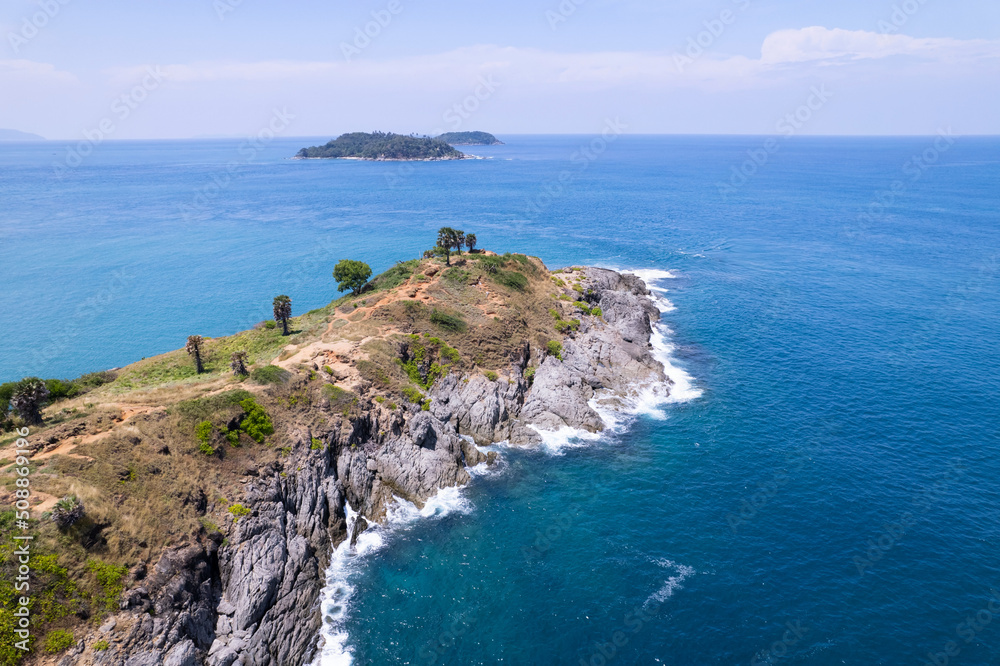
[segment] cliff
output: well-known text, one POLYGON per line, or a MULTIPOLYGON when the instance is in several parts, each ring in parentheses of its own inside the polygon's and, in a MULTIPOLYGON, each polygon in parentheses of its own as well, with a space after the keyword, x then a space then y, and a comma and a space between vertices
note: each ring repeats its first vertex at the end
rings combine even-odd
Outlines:
MULTIPOLYGON (((644 388, 669 389, 662 365, 652 356, 651 327, 659 316, 641 279, 598 268, 574 268, 551 274, 536 258, 481 253, 457 256, 449 268, 439 259, 405 262, 372 281, 366 291, 293 321, 295 332, 271 359, 273 383, 259 384, 216 373, 160 384, 148 379, 183 358, 179 352, 122 370, 117 381, 86 396, 90 416, 48 426, 28 438, 36 460, 54 465, 50 475, 36 473, 38 487, 57 497, 71 487, 84 499, 92 526, 60 535, 80 542, 62 557, 102 557, 130 567, 112 611, 87 622, 72 618, 54 623, 73 628, 76 644, 53 663, 146 666, 306 665, 316 656, 322 620, 318 601, 333 548, 372 521, 381 521, 397 497, 421 506, 440 489, 468 483, 469 467, 495 459, 478 447, 505 440, 523 446, 539 445, 544 432, 569 428, 598 432, 605 427, 598 410, 624 408, 644 388), (159 493, 176 497, 144 530, 129 526, 141 502, 158 501, 159 493), (255 418, 251 404, 265 410, 274 430, 262 443, 245 439, 247 419, 255 418), (130 470, 113 478, 114 506, 101 505, 98 477, 103 465, 130 470), (211 456, 200 453, 193 426, 204 418, 216 425, 211 456), (362 518, 348 526, 347 505, 362 518), (239 447, 226 444, 225 435, 236 432, 239 447), (144 483, 143 491, 133 498, 132 483, 144 483)), ((229 340, 212 341, 222 351, 229 340)))

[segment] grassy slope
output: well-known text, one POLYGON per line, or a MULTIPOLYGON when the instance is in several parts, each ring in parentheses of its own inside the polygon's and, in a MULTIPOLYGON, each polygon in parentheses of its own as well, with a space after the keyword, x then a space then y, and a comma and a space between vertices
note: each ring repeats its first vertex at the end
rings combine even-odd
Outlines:
MULTIPOLYGON (((33 510, 36 554, 53 556, 32 583, 44 621, 34 629, 40 653, 47 633, 63 628, 84 635, 82 624, 97 625, 128 580, 120 574, 98 578, 95 566, 132 567, 141 562, 151 567, 164 547, 208 539, 234 519, 246 475, 270 464, 280 464, 294 446, 289 430, 307 428, 314 448, 371 398, 388 407, 423 401, 426 388, 445 372, 478 372, 502 376, 526 339, 537 350, 557 338, 556 322, 580 316, 572 302, 578 295, 567 275, 551 276, 539 260, 520 255, 467 254, 452 258, 451 268, 439 259, 412 260, 398 265, 373 280, 361 296, 348 296, 293 320, 289 338, 276 329, 257 329, 206 341, 205 374, 196 375, 189 357, 182 349, 125 366, 113 383, 45 409, 46 424, 28 439, 41 448, 30 465, 33 501, 48 500, 33 510), (261 444, 241 434, 238 447, 231 446, 221 434, 245 411, 236 401, 252 395, 272 419, 276 432, 261 444), (290 373, 285 382, 267 385, 233 377, 227 365, 231 351, 248 350, 254 369, 281 362, 290 373), (57 498, 78 495, 87 510, 85 519, 63 532, 49 520, 38 520, 57 498), (354 345, 348 358, 341 359, 351 372, 342 383, 324 370, 324 360, 340 345, 354 345), (194 434, 198 422, 212 421, 214 456, 204 455, 194 434), (407 364, 399 357, 402 343, 418 358, 407 364), (302 364, 293 360, 314 350, 323 355, 302 364)), ((4 506, 14 504, 13 434, 0 439, 4 506)), ((0 513, 0 562, 6 581, 13 563, 10 537, 16 533, 9 513, 0 513)), ((0 643, 7 640, 9 617, 0 616, 0 643)), ((9 605, 12 590, 0 586, 0 604, 9 605)), ((0 652, 0 665, 13 662, 11 653, 0 652)))

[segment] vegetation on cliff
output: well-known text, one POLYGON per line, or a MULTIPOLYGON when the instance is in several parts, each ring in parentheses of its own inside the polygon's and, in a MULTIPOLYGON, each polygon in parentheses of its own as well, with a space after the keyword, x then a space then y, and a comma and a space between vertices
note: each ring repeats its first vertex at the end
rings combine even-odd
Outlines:
MULTIPOLYGON (((472 253, 476 236, 445 227, 439 235, 442 251, 399 263, 370 280, 367 266, 358 262, 340 276, 349 293, 324 307, 296 316, 275 298, 275 319, 232 336, 217 338, 192 336, 185 348, 71 382, 52 380, 29 383, 33 392, 50 391, 35 404, 44 423, 32 427, 27 442, 32 497, 27 532, 18 527, 13 512, 0 512, 0 573, 10 582, 17 566, 13 536, 33 535, 32 608, 35 658, 47 648, 63 651, 68 633, 82 640, 120 603, 148 605, 137 591, 163 551, 189 544, 220 544, 254 505, 245 495, 246 481, 266 472, 295 476, 294 455, 335 456, 370 411, 401 415, 431 409, 431 391, 448 376, 484 375, 492 381, 506 381, 519 372, 529 379, 535 368, 513 368, 527 345, 561 356, 560 340, 575 333, 575 321, 593 311, 573 284, 550 274, 540 260, 521 254, 472 253)), ((16 498, 16 433, 0 434, 1 504, 12 506, 16 498)), ((0 386, 0 414, 10 425, 25 426, 32 414, 11 409, 13 397, 29 392, 12 384, 0 386)), ((0 585, 0 639, 6 644, 15 626, 13 587, 0 585)), ((86 645, 87 654, 117 649, 102 638, 86 645)), ((0 652, 0 665, 17 663, 19 652, 0 652)))
POLYGON ((300 149, 297 158, 354 158, 370 160, 434 160, 461 159, 465 156, 444 141, 432 138, 381 132, 367 133, 356 132, 342 135, 324 145, 300 149))

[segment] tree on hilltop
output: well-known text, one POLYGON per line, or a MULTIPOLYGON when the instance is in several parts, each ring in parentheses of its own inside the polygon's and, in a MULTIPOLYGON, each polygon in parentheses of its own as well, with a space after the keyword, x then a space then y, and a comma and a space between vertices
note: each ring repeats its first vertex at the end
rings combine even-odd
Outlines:
POLYGON ((477 243, 477 239, 475 233, 470 233, 465 236, 465 243, 470 253, 474 252, 477 243))
POLYGON ((236 377, 240 377, 249 375, 249 372, 247 368, 248 355, 248 351, 237 351, 232 353, 231 358, 230 367, 236 377))
POLYGON ((443 227, 439 229, 437 243, 439 247, 443 248, 446 258, 446 264, 450 266, 450 251, 454 248, 459 250, 464 242, 464 232, 450 227, 443 227))
POLYGON ((333 272, 333 276, 338 283, 338 290, 342 292, 350 289, 355 296, 360 294, 361 290, 367 283, 372 274, 372 271, 369 265, 361 261, 345 259, 338 262, 333 272))
POLYGON ((188 354, 193 357, 195 364, 197 374, 200 374, 204 372, 202 357, 202 352, 203 338, 198 335, 189 336, 185 349, 188 354))
POLYGON ((36 377, 30 377, 21 380, 14 387, 10 401, 10 405, 27 425, 41 425, 43 421, 41 410, 43 404, 49 398, 50 393, 44 381, 36 377))
POLYGON ((280 295, 274 298, 273 307, 274 320, 282 325, 283 335, 285 336, 289 335, 288 323, 292 315, 291 300, 287 295, 280 295))

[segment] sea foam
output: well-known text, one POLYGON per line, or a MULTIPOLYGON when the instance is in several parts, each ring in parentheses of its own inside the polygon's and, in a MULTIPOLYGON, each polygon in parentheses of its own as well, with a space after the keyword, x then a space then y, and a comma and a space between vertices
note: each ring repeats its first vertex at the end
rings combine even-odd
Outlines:
POLYGON ((330 564, 326 572, 326 583, 321 598, 323 621, 321 632, 321 647, 311 666, 350 666, 353 662, 353 654, 347 643, 349 636, 345 627, 351 600, 356 589, 351 580, 361 569, 369 556, 385 547, 394 532, 422 518, 440 519, 452 513, 468 514, 474 507, 463 495, 460 486, 441 489, 420 508, 410 502, 397 498, 395 503, 388 508, 384 524, 369 523, 368 528, 360 534, 355 546, 350 545, 350 535, 359 514, 345 503, 348 537, 336 547, 332 555, 330 564))

